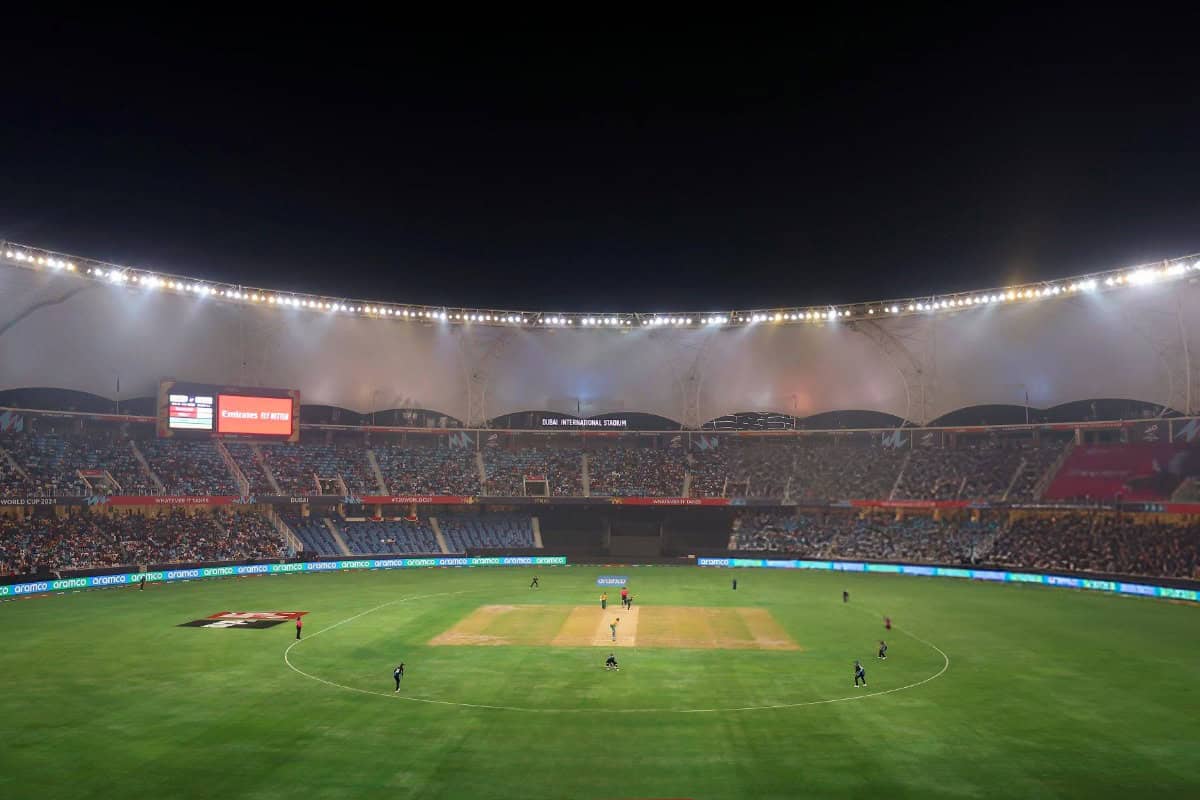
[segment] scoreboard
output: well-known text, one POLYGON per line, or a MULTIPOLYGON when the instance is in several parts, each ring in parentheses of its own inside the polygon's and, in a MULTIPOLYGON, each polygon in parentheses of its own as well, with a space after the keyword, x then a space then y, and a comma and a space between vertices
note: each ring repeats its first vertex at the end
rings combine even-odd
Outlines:
POLYGON ((173 392, 168 395, 168 427, 172 430, 188 430, 213 431, 214 399, 212 395, 181 392, 173 392))
POLYGON ((160 383, 158 410, 158 434, 161 438, 182 435, 189 438, 229 436, 286 441, 299 441, 299 391, 292 390, 221 386, 165 380, 160 383))

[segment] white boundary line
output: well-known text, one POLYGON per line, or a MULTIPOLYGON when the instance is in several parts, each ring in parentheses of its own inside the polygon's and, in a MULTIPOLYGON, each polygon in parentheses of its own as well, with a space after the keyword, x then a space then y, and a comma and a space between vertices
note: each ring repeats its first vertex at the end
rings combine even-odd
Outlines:
POLYGON ((531 713, 556 714, 624 714, 647 713, 674 714, 717 713, 788 709, 860 700, 887 695, 919 687, 944 675, 950 667, 950 657, 936 645, 898 627, 892 628, 934 650, 943 657, 944 663, 938 672, 914 683, 886 690, 837 698, 783 704, 737 707, 685 709, 653 708, 612 709, 608 708, 537 708, 469 703, 416 697, 390 692, 374 691, 338 683, 304 671, 290 662, 290 652, 298 645, 328 631, 389 606, 432 597, 459 595, 486 590, 463 590, 405 597, 381 604, 317 631, 305 639, 293 641, 283 652, 284 663, 295 673, 328 686, 357 693, 426 704, 465 708, 531 713))

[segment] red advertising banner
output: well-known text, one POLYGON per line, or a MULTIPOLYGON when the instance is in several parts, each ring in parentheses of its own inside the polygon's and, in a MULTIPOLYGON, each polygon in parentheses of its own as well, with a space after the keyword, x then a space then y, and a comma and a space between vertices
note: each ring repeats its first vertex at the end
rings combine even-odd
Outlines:
MULTIPOLYGON (((399 496, 364 496, 356 498, 358 502, 367 505, 404 505, 408 504, 431 505, 449 505, 472 504, 478 502, 477 498, 470 496, 428 496, 403 495, 399 496)), ((501 503, 508 498, 489 498, 501 503)))
POLYGON ((169 495, 129 496, 116 495, 101 497, 103 503, 108 505, 127 506, 144 506, 148 505, 171 506, 208 506, 229 505, 243 500, 237 496, 181 496, 169 495))
POLYGON ((965 508, 971 505, 971 501, 964 500, 946 501, 911 499, 913 500, 849 500, 851 506, 856 507, 901 508, 942 509, 965 508))
POLYGON ((217 432, 221 434, 246 434, 251 435, 290 436, 293 431, 293 400, 289 398, 232 395, 221 393, 218 397, 218 409, 217 432))
MULTIPOLYGON (((612 505, 657 506, 731 506, 730 498, 695 498, 673 497, 613 497, 608 500, 612 505)), ((603 498, 598 498, 599 502, 603 502, 603 498)))

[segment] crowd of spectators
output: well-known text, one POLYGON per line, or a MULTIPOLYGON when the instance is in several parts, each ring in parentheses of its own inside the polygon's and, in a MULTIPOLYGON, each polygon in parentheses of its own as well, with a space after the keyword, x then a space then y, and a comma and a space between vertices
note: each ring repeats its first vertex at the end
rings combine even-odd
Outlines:
POLYGON ((398 445, 374 446, 374 453, 388 492, 394 495, 438 495, 475 496, 480 494, 479 472, 474 451, 460 448, 406 447, 398 445))
POLYGON ((636 447, 615 446, 588 451, 590 495, 595 496, 641 496, 674 497, 682 496, 687 462, 686 455, 682 448, 657 449, 636 447))
POLYGON ((730 549, 787 553, 801 558, 894 561, 952 564, 969 563, 974 560, 981 544, 995 536, 998 523, 994 520, 979 522, 937 519, 922 515, 899 518, 887 513, 860 514, 852 511, 803 513, 773 512, 749 512, 736 516, 730 542, 730 549))
POLYGON ((1083 571, 1116 574, 1200 578, 1200 521, 1184 525, 1147 519, 1141 520, 1114 512, 1088 514, 1029 515, 1018 518, 998 537, 991 559, 1000 564, 1043 570, 1083 571))
POLYGON ((109 567, 211 561, 228 561, 252 558, 277 558, 283 554, 281 537, 267 519, 251 511, 188 514, 178 510, 160 515, 90 513, 86 510, 63 516, 51 514, 30 516, 21 521, 11 516, 0 517, 0 573, 15 574, 109 567))
POLYGON ((1051 442, 1041 446, 996 440, 968 444, 951 449, 917 447, 912 450, 897 487, 896 497, 904 499, 948 500, 961 499, 997 501, 1003 499, 1029 500, 1038 481, 1062 451, 1061 445, 1051 442))
POLYGON ((1039 483, 1062 456, 1066 447, 1066 441, 1048 441, 1044 440, 1037 446, 1028 443, 1021 448, 1024 459, 1024 464, 1009 490, 1006 500, 1010 502, 1030 502, 1036 500, 1035 493, 1039 483))
POLYGON ((689 457, 688 469, 692 477, 690 488, 692 497, 784 497, 795 468, 797 448, 793 444, 781 442, 766 442, 759 444, 741 444, 736 441, 727 445, 694 452, 689 457))
POLYGON ((869 560, 943 564, 982 563, 1044 571, 1084 572, 1200 579, 1200 521, 1184 524, 1137 518, 1112 512, 1021 515, 1004 524, 999 517, 984 515, 978 522, 963 518, 936 519, 922 514, 898 518, 890 514, 849 511, 809 512, 758 511, 741 513, 735 518, 729 546, 733 550, 778 552, 804 558, 869 560))
POLYGON ((931 500, 974 499, 1000 500, 1029 501, 1040 479, 1062 453, 1062 444, 1051 442, 1036 447, 1031 443, 1001 442, 967 443, 957 448, 892 448, 854 443, 761 442, 743 443, 736 441, 688 456, 692 497, 777 497, 800 501, 840 499, 887 499, 895 488, 897 498, 931 500))
POLYGON ((235 495, 239 493, 234 477, 214 442, 177 439, 162 439, 143 442, 140 447, 151 469, 162 483, 166 494, 175 495, 235 495))
POLYGON ((34 482, 23 475, 7 458, 0 454, 0 497, 36 496, 42 493, 40 487, 34 482))
POLYGON ((258 446, 262 456, 262 467, 270 470, 283 493, 299 495, 316 494, 341 494, 341 486, 336 482, 339 477, 349 492, 358 495, 376 495, 381 490, 370 466, 365 446, 341 443, 329 444, 285 444, 271 443, 258 446))
POLYGON ((225 445, 228 451, 249 484, 250 493, 259 495, 276 493, 267 476, 262 456, 255 452, 255 447, 249 443, 241 442, 230 442, 225 445))
POLYGON ((813 444, 796 446, 792 478, 789 485, 789 495, 792 500, 873 499, 889 497, 906 454, 906 450, 876 446, 838 445, 813 444))
POLYGON ((999 499, 1006 490, 1022 460, 1020 450, 1015 448, 1003 448, 990 443, 980 443, 949 449, 926 447, 913 448, 905 464, 894 497, 904 499, 953 500, 961 498, 978 499, 999 499))
MULTIPOLYGON (((868 439, 726 439, 689 450, 680 444, 664 448, 621 443, 590 448, 559 447, 485 448, 483 485, 476 451, 445 446, 369 444, 361 440, 295 444, 230 442, 225 445, 255 494, 378 494, 520 496, 530 493, 524 480, 535 476, 547 479, 549 496, 583 496, 583 459, 587 453, 590 494, 597 496, 682 496, 686 485, 691 497, 762 497, 804 502, 850 499, 989 500, 1021 503, 1035 500, 1035 490, 1063 452, 1064 442, 978 438, 950 447, 886 446, 868 439), (372 452, 379 469, 378 477, 370 462, 372 452)), ((168 495, 239 494, 236 480, 214 442, 179 439, 148 439, 138 444, 153 475, 139 462, 133 444, 114 430, 73 434, 3 434, 0 443, 19 468, 0 456, 0 496, 43 495, 77 496, 94 493, 157 494, 156 475, 168 495)))
POLYGON ((24 471, 25 477, 9 464, 7 458, 0 458, 0 493, 9 496, 79 496, 92 493, 151 494, 156 492, 150 477, 137 459, 129 441, 112 432, 76 433, 69 436, 48 433, 10 434, 0 437, 0 445, 24 471), (81 472, 88 475, 86 481, 81 472))
POLYGON ((526 494, 525 479, 541 477, 547 481, 548 493, 552 496, 583 496, 582 469, 582 452, 576 449, 534 448, 512 450, 497 448, 488 448, 484 453, 485 473, 486 477, 485 494, 492 496, 522 496, 526 494))

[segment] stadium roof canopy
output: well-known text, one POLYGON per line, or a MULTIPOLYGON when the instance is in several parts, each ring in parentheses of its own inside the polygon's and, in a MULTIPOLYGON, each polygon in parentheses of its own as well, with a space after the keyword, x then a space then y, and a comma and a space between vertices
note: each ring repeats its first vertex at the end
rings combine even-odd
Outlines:
POLYGON ((536 409, 587 416, 625 411, 657 414, 694 427, 721 415, 750 411, 772 411, 801 417, 850 409, 884 412, 920 424, 968 406, 999 404, 1048 406, 1100 397, 1144 401, 1186 413, 1195 412, 1200 398, 1200 260, 1190 258, 1062 280, 962 293, 825 307, 595 314, 451 308, 325 297, 203 281, 92 261, 0 242, 0 390, 52 386, 106 396, 150 396, 164 377, 198 382, 299 389, 304 402, 364 411, 393 408, 430 408, 474 425, 501 415, 536 409))

